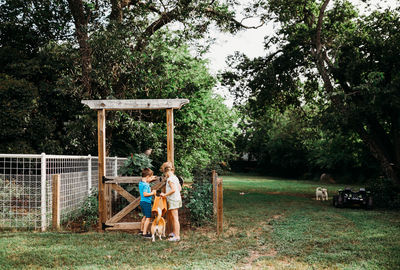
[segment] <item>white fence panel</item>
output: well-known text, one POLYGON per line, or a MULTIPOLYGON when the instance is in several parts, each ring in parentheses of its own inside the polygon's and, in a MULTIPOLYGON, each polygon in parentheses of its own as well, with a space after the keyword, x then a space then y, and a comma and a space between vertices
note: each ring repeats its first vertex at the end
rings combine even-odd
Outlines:
MULTIPOLYGON (((66 220, 72 212, 80 208, 83 202, 88 196, 90 189, 98 187, 98 158, 89 156, 34 155, 8 154, 0 154, 0 228, 17 228, 40 229, 45 230, 51 222, 52 213, 52 176, 55 174, 61 174, 60 208, 61 214, 61 220, 66 220)), ((126 158, 108 157, 106 164, 106 176, 114 176, 126 158)))

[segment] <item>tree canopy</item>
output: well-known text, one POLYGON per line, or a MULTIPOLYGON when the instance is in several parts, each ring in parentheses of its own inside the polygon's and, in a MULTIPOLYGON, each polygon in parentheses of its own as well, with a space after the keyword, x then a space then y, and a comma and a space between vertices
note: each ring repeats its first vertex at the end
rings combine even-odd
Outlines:
MULTIPOLYGON (((211 91, 217 80, 209 74, 205 61, 189 52, 190 43, 205 36, 211 21, 230 32, 243 26, 234 19, 234 14, 230 9, 232 2, 211 1, 207 4, 201 1, 55 1, 28 1, 8 0, 1 3, 0 35, 1 39, 0 53, 2 61, 0 71, 1 122, 2 126, 0 153, 36 153, 45 152, 55 154, 97 154, 95 114, 80 103, 81 99, 101 99, 188 98, 192 103, 175 113, 175 126, 176 162, 181 173, 188 175, 197 169, 203 169, 227 160, 234 154, 233 136, 236 130, 234 124, 236 115, 223 104, 223 100, 211 91), (170 29, 164 26, 175 23, 170 29)), ((161 163, 166 157, 166 139, 165 112, 132 111, 128 112, 109 112, 107 124, 107 154, 112 155, 127 156, 131 153, 138 153, 152 147, 155 162, 161 163)))
POLYGON ((349 1, 285 1, 270 0, 263 3, 266 17, 280 24, 280 28, 276 35, 266 39, 266 56, 251 60, 240 54, 230 57, 232 69, 224 74, 225 83, 232 86, 232 90, 237 96, 246 98, 250 109, 252 119, 262 119, 267 107, 274 107, 281 112, 294 107, 305 118, 313 119, 310 123, 327 131, 345 134, 354 133, 377 160, 386 176, 399 183, 400 132, 399 97, 399 28, 400 18, 398 9, 388 9, 361 16, 349 1))

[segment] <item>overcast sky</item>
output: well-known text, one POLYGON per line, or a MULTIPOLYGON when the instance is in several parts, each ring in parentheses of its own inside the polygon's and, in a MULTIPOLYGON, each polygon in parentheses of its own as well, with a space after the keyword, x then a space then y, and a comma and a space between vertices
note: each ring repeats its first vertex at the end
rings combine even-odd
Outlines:
MULTIPOLYGON (((229 33, 222 33, 216 30, 214 31, 213 35, 216 39, 216 43, 211 46, 209 53, 204 56, 209 60, 209 68, 212 74, 216 74, 226 68, 226 64, 225 61, 227 56, 232 55, 236 51, 246 54, 248 57, 252 58, 264 55, 263 41, 265 36, 270 35, 274 33, 274 28, 272 23, 269 23, 257 29, 252 29, 244 30, 235 35, 227 34, 229 33)), ((400 5, 400 0, 370 0, 372 8, 392 6, 392 7, 400 5)), ((217 87, 216 92, 227 99, 226 105, 232 105, 232 99, 226 89, 221 89, 221 87, 217 87)), ((357 6, 362 13, 369 12, 365 4, 360 0, 353 0, 352 2, 357 6)), ((259 24, 259 20, 247 20, 244 24, 254 26, 259 24)), ((243 0, 239 1, 244 5, 250 1, 243 0)))

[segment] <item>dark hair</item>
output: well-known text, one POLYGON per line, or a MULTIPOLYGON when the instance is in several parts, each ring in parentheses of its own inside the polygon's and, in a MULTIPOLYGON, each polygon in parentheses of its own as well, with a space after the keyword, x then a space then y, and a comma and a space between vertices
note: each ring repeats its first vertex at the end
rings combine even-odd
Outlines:
POLYGON ((153 171, 149 168, 144 168, 142 171, 142 177, 152 176, 153 175, 153 171))

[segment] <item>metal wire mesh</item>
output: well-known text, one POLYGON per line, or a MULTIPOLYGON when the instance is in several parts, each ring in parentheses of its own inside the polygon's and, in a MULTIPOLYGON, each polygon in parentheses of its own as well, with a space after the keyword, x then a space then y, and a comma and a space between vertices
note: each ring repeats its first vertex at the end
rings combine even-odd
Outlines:
MULTIPOLYGON (((52 214, 52 177, 56 174, 60 174, 60 204, 61 220, 66 220, 70 215, 74 211, 79 208, 90 193, 91 189, 98 187, 98 158, 89 156, 74 156, 38 155, 26 155, 0 154, 0 228, 13 228, 46 229, 51 222, 52 214)), ((106 176, 114 176, 119 168, 123 163, 125 159, 115 157, 106 159, 106 176)))
POLYGON ((25 157, 15 156, 0 156, 0 227, 7 227, 16 228, 25 227, 36 228, 40 227, 41 203, 41 161, 40 157, 29 156, 25 157))

